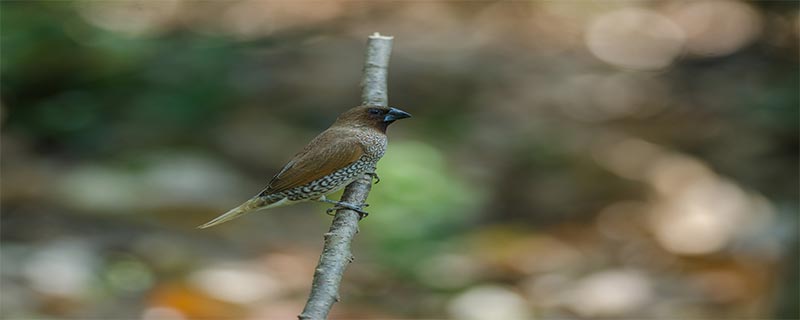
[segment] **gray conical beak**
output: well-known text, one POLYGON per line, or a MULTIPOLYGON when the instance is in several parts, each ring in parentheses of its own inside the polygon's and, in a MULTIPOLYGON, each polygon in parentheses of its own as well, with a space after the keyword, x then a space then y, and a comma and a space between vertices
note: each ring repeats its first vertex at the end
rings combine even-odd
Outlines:
POLYGON ((390 107, 389 112, 385 115, 384 120, 384 122, 392 122, 397 120, 411 117, 411 114, 408 113, 402 110, 392 107, 390 107))

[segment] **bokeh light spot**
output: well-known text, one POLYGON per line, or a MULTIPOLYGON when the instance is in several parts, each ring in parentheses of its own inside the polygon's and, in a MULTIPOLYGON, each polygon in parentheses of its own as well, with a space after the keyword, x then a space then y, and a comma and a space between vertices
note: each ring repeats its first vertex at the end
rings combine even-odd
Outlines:
POLYGON ((204 291, 209 295, 222 300, 237 303, 251 303, 263 298, 275 295, 279 291, 278 281, 272 277, 264 270, 252 270, 246 266, 240 265, 229 265, 207 268, 199 271, 190 276, 191 282, 204 291))
POLYGON ((729 54, 752 42, 761 32, 762 24, 761 17, 747 4, 737 1, 695 1, 682 3, 670 16, 686 32, 686 47, 689 53, 702 56, 720 56, 729 54))
POLYGON ((526 302, 520 294, 503 287, 486 285, 475 287, 453 299, 450 304, 448 310, 454 319, 477 320, 504 319, 512 320, 521 319, 529 319, 530 315, 527 309, 526 302))
POLYGON ((31 258, 26 262, 23 272, 33 288, 45 293, 61 296, 72 297, 79 297, 87 293, 97 265, 96 257, 86 243, 82 241, 65 239, 48 245, 35 252, 31 258))
POLYGON ((646 276, 636 270, 608 270, 594 273, 577 282, 572 290, 566 293, 568 305, 581 315, 589 317, 611 317, 629 314, 649 302, 653 295, 652 285, 646 276))
POLYGON ((156 1, 140 0, 119 0, 115 1, 76 1, 78 11, 87 22, 98 27, 111 31, 134 35, 143 35, 155 33, 164 29, 170 20, 179 10, 180 0, 160 0, 156 1))
POLYGON ((653 70, 662 69, 670 65, 675 58, 681 53, 684 40, 684 35, 679 26, 664 16, 651 10, 636 8, 625 8, 601 15, 589 25, 586 35, 586 43, 590 51, 600 60, 619 67, 643 70, 653 70))

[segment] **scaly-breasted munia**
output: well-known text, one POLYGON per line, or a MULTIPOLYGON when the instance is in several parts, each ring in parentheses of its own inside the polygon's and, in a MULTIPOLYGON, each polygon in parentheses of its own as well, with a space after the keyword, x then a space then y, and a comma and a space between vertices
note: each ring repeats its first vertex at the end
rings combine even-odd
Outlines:
POLYGON ((328 200, 324 196, 340 189, 366 174, 374 175, 375 166, 386 150, 387 141, 386 132, 387 127, 396 120, 410 117, 410 113, 394 108, 375 106, 359 106, 342 113, 331 126, 316 137, 275 175, 264 190, 246 202, 199 227, 207 228, 230 220, 252 211, 277 207, 309 200, 326 202, 336 204, 329 212, 336 208, 347 208, 365 214, 358 205, 328 200))

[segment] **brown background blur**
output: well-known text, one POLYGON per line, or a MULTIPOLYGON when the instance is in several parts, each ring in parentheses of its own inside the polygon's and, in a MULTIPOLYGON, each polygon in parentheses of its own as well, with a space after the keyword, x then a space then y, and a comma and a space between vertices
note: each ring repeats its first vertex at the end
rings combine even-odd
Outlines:
POLYGON ((378 167, 382 182, 372 189, 370 213, 354 243, 355 261, 347 271, 333 318, 555 319, 560 318, 731 319, 798 318, 798 2, 684 1, 376 2, 160 1, 3 1, 0 5, 2 164, 2 227, 0 319, 289 319, 301 311, 330 218, 319 204, 303 204, 250 215, 206 231, 194 228, 259 191, 276 171, 341 112, 357 104, 366 36, 375 32, 396 36, 389 75, 390 103, 415 115, 391 127, 389 151, 378 167))

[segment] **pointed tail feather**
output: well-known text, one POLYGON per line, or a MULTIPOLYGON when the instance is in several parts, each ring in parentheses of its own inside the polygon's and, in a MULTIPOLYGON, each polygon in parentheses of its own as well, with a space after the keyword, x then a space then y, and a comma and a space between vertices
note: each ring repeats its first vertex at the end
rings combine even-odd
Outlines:
POLYGON ((269 203, 266 199, 257 196, 245 202, 237 207, 232 209, 227 212, 208 222, 198 227, 198 228, 202 229, 214 226, 228 221, 250 212, 255 211, 262 209, 267 208, 269 203))

